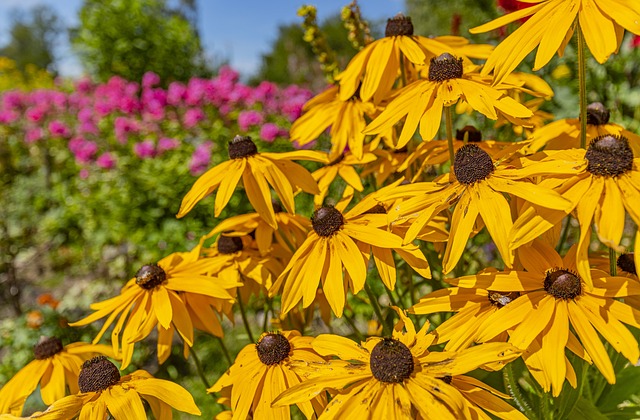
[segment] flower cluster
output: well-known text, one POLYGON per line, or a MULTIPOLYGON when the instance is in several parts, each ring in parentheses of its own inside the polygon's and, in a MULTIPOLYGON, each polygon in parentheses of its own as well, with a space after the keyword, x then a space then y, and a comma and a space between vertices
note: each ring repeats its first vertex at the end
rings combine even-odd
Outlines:
MULTIPOLYGON (((611 387, 626 370, 632 379, 640 356, 636 329, 640 327, 640 286, 636 268, 640 262, 640 137, 609 120, 610 112, 600 103, 587 104, 585 90, 581 89, 575 117, 544 125, 537 108, 554 94, 550 86, 538 76, 513 71, 537 45, 536 67, 542 67, 577 34, 581 70, 587 46, 601 63, 619 48, 624 29, 640 35, 640 3, 621 0, 529 0, 525 6, 501 4, 516 11, 474 30, 490 30, 529 16, 524 23, 495 48, 455 36, 427 37, 415 35, 411 18, 400 14, 388 20, 384 37, 364 45, 327 90, 310 99, 291 128, 290 139, 304 146, 328 134, 331 142, 324 150, 265 151, 245 131, 266 123, 252 108, 238 114, 239 134, 227 140, 227 157, 202 174, 183 198, 177 217, 184 218, 201 202, 212 201, 215 218, 231 208, 230 198, 238 189, 256 212, 230 216, 213 227, 190 252, 178 252, 140 268, 115 297, 90 305, 94 312, 70 326, 82 326, 107 318, 93 342, 96 346, 111 326, 110 357, 122 359, 121 370, 132 363, 135 346, 143 340, 157 342, 157 363, 165 363, 175 342, 182 346, 184 358, 193 358, 207 388, 227 410, 217 415, 221 419, 290 419, 293 405, 308 419, 378 419, 573 418, 595 409, 601 395, 618 402, 611 387), (196 329, 215 336, 225 353, 223 332, 238 313, 249 341, 211 387, 196 355, 196 329), (511 124, 515 129, 499 139, 461 122, 463 114, 471 120, 494 120, 496 126, 511 124)), ((78 380, 80 393, 59 399, 33 418, 125 416, 123 406, 131 407, 130 418, 146 418, 140 398, 145 398, 156 417, 169 417, 167 405, 192 414, 199 412, 180 387, 162 385, 140 371, 121 377, 118 369, 103 357, 84 362, 78 380)), ((18 415, 36 380, 15 379, 1 390, 0 408, 18 415)), ((209 117, 192 108, 182 116, 184 125, 196 127, 209 117)), ((122 120, 118 125, 122 137, 139 129, 140 121, 122 120)), ((55 352, 38 353, 54 366, 64 348, 56 341, 55 352)), ((165 98, 196 99, 172 85, 165 98)), ((79 153, 91 154, 91 144, 76 144, 79 153)), ((40 392, 51 401, 48 385, 43 382, 40 392)), ((139 156, 153 152, 140 144, 139 156)), ((138 107, 126 100, 117 107, 138 107)), ((619 401, 614 410, 632 402, 619 401)))

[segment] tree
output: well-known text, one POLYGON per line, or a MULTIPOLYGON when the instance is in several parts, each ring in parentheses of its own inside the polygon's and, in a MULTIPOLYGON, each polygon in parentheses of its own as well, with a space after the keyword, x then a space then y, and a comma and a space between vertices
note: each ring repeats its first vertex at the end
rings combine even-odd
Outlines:
POLYGON ((20 71, 24 73, 28 65, 33 65, 40 69, 44 69, 56 74, 56 64, 54 47, 59 36, 63 29, 59 17, 51 7, 44 5, 39 5, 32 8, 28 13, 12 12, 12 18, 9 43, 0 49, 0 56, 4 56, 13 60, 20 71))
MULTIPOLYGON (((303 40, 304 32, 299 23, 279 26, 279 34, 269 53, 262 56, 262 64, 254 80, 266 80, 282 84, 288 84, 292 83, 310 86, 314 88, 320 88, 326 85, 323 73, 310 45, 303 40)), ((357 51, 348 40, 348 34, 338 14, 324 21, 320 26, 326 37, 329 45, 335 52, 342 70, 357 51)))
MULTIPOLYGON (((498 16, 495 0, 447 0, 447 7, 442 7, 441 0, 405 0, 407 16, 411 16, 415 34, 424 36, 459 35, 469 38, 470 36, 468 29, 490 21, 498 16), (451 10, 456 11, 452 16, 451 10)), ((485 40, 489 36, 475 36, 474 41, 485 40)))
POLYGON ((116 0, 107 2, 100 0, 85 0, 80 12, 80 26, 71 31, 71 41, 87 67, 88 71, 100 80, 105 80, 114 75, 118 75, 130 80, 140 80, 143 74, 148 71, 156 72, 165 84, 173 80, 186 80, 193 76, 206 76, 208 72, 199 37, 193 25, 186 19, 181 11, 169 9, 165 0, 116 0))

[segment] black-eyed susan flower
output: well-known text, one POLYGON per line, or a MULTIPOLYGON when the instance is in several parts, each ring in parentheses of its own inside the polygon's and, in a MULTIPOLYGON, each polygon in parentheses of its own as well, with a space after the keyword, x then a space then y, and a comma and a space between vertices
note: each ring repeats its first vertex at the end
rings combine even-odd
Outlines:
MULTIPOLYGON (((587 150, 581 149, 541 152, 539 156, 546 156, 534 164, 554 167, 553 171, 539 184, 555 189, 573 204, 564 211, 552 211, 538 212, 537 203, 530 203, 524 208, 516 221, 510 234, 510 246, 514 249, 531 241, 552 227, 560 223, 564 216, 575 209, 576 217, 580 225, 580 234, 576 261, 579 273, 590 288, 591 283, 590 266, 588 255, 591 238, 591 226, 593 221, 600 242, 611 248, 622 251, 620 244, 624 233, 625 213, 629 215, 636 225, 640 225, 640 211, 637 204, 640 200, 640 158, 635 157, 627 139, 619 136, 606 135, 593 138, 587 150)), ((640 251, 637 240, 635 252, 640 251)))
POLYGON ((294 198, 294 191, 300 189, 311 194, 319 193, 316 183, 306 169, 291 160, 308 160, 326 163, 326 155, 319 152, 304 150, 279 153, 259 153, 255 144, 250 137, 236 136, 229 144, 229 160, 218 165, 201 175, 183 199, 177 218, 183 217, 201 200, 217 189, 214 208, 214 214, 217 218, 229 201, 241 177, 248 198, 251 204, 270 226, 277 228, 269 185, 271 185, 288 212, 295 213, 294 198))
MULTIPOLYGON (((523 153, 532 153, 544 148, 547 150, 556 150, 563 149, 578 148, 580 144, 580 121, 577 117, 570 119, 562 119, 546 125, 536 130, 529 136, 530 144, 523 149, 523 153)), ((588 142, 597 137, 605 135, 621 136, 627 138, 632 149, 636 156, 640 156, 640 137, 617 124, 609 122, 611 112, 601 103, 595 102, 587 105, 587 132, 586 137, 588 142)))
POLYGON ((79 374, 77 386, 79 393, 65 397, 53 403, 46 411, 33 414, 30 419, 55 420, 66 420, 74 418, 87 419, 104 419, 110 416, 115 419, 145 420, 148 418, 143 401, 147 402, 155 419, 172 419, 172 408, 193 415, 201 414, 190 393, 179 385, 169 381, 155 378, 143 369, 121 377, 118 368, 104 356, 99 356, 84 362, 79 374))
MULTIPOLYGON (((519 259, 526 271, 492 272, 446 280, 460 289, 495 291, 510 298, 508 303, 485 318, 476 332, 470 329, 477 323, 461 325, 476 342, 485 342, 508 330, 510 337, 508 342, 525 351, 525 363, 536 366, 530 372, 546 392, 551 389, 554 396, 559 396, 566 377, 572 386, 576 386, 575 372, 565 354, 565 348, 594 363, 609 383, 615 383, 615 373, 607 352, 600 339, 599 334, 633 364, 637 363, 640 353, 637 341, 623 323, 640 328, 640 312, 626 304, 614 299, 640 295, 640 283, 624 277, 616 277, 597 269, 590 269, 594 288, 590 290, 584 280, 576 270, 575 247, 562 258, 552 247, 541 241, 534 241, 532 245, 519 248, 519 259)), ((442 302, 441 309, 446 309, 446 302, 442 302)))
POLYGON ((333 86, 308 101, 303 108, 303 115, 292 124, 290 131, 290 139, 303 146, 318 138, 330 126, 331 144, 330 159, 335 159, 343 153, 346 147, 358 158, 362 158, 365 135, 362 133, 367 123, 367 118, 371 118, 377 109, 372 103, 362 101, 357 92, 346 98, 340 97, 338 86, 333 86))
POLYGON ((531 117, 534 113, 510 97, 505 92, 492 87, 464 69, 462 58, 456 58, 447 52, 431 59, 428 79, 416 81, 403 88, 387 106, 383 112, 365 128, 364 134, 374 134, 386 130, 406 116, 404 125, 396 147, 401 149, 410 141, 419 126, 420 135, 424 141, 432 140, 439 130, 443 109, 454 105, 461 99, 467 102, 469 106, 495 121, 500 113, 514 121, 521 121, 520 125, 527 125, 522 119, 531 117))
POLYGON ((34 347, 34 360, 30 362, 15 374, 0 390, 0 414, 6 413, 18 416, 22 413, 26 398, 33 393, 39 385, 41 398, 48 405, 66 396, 67 386, 72 394, 78 393, 78 375, 83 362, 97 355, 107 355, 114 358, 114 354, 110 346, 77 342, 63 346, 62 341, 56 337, 42 337, 34 347))
POLYGON ((612 53, 617 52, 623 38, 624 29, 640 36, 640 2, 625 0, 533 0, 528 3, 538 3, 530 7, 506 15, 470 30, 474 34, 493 30, 530 15, 528 20, 498 45, 488 59, 483 69, 484 75, 494 71, 495 83, 499 82, 515 69, 522 60, 534 49, 538 47, 533 70, 538 70, 547 64, 556 53, 562 56, 565 48, 576 29, 576 25, 579 25, 589 49, 598 62, 604 63, 612 53))
POLYGON ((314 198, 314 204, 318 207, 322 206, 324 202, 324 198, 328 195, 329 189, 336 177, 340 176, 346 183, 357 191, 363 191, 364 187, 362 183, 361 178, 353 166, 367 164, 376 160, 376 155, 369 152, 363 153, 361 158, 348 151, 341 154, 335 159, 323 167, 317 170, 312 173, 313 178, 317 181, 320 192, 314 198))
POLYGON ((347 100, 359 90, 359 94, 363 101, 372 101, 377 104, 387 97, 397 80, 402 77, 401 67, 404 67, 404 82, 410 82, 417 79, 416 70, 427 63, 429 59, 448 51, 466 57, 486 58, 492 50, 492 46, 471 44, 465 38, 452 36, 431 38, 414 35, 414 28, 410 17, 400 14, 388 20, 385 30, 385 37, 368 44, 350 61, 345 70, 336 77, 340 84, 340 96, 342 100, 347 100))
MULTIPOLYGON (((456 152, 463 146, 468 143, 475 144, 491 156, 493 160, 501 160, 512 156, 525 147, 529 143, 521 142, 503 142, 492 140, 483 140, 481 131, 471 125, 467 125, 461 129, 456 130, 455 138, 453 144, 454 153, 456 152)), ((413 167, 415 168, 411 172, 415 174, 412 180, 414 182, 423 175, 426 168, 432 165, 439 165, 445 163, 450 159, 447 140, 433 140, 429 142, 421 142, 402 164, 398 168, 398 172, 413 167)))
POLYGON ((287 314, 301 299, 305 308, 311 305, 316 295, 316 290, 320 281, 327 299, 337 317, 342 315, 345 302, 347 284, 354 294, 363 289, 367 271, 367 260, 358 247, 357 242, 385 248, 398 248, 402 246, 402 238, 383 229, 386 225, 386 219, 374 218, 359 215, 355 217, 351 212, 343 213, 346 201, 336 206, 325 206, 316 210, 311 218, 312 228, 305 241, 295 253, 269 292, 270 296, 274 295, 282 288, 282 312, 287 314))
MULTIPOLYGON (((282 272, 283 266, 279 259, 274 255, 262 256, 255 247, 254 242, 249 235, 241 236, 234 236, 223 234, 218 237, 213 247, 203 249, 203 253, 207 258, 209 263, 206 269, 207 274, 218 279, 224 284, 236 284, 241 286, 242 295, 246 300, 252 294, 258 295, 262 291, 266 292, 271 286, 275 278, 282 272)), ((273 254, 277 254, 273 245, 270 249, 273 254)))
POLYGON ((455 204, 451 222, 449 242, 443 260, 443 273, 450 273, 460 259, 473 229, 477 218, 481 217, 483 222, 496 245, 506 266, 511 268, 513 253, 509 247, 509 234, 513 224, 510 206, 503 193, 509 194, 537 204, 543 208, 568 210, 573 204, 550 189, 544 188, 523 179, 536 174, 544 174, 548 169, 544 166, 525 170, 499 162, 495 163, 489 154, 475 144, 470 143, 463 146, 456 152, 452 172, 444 175, 431 183, 427 182, 398 187, 398 195, 406 194, 404 201, 396 206, 390 214, 390 219, 402 223, 413 220, 411 227, 407 231, 404 241, 406 244, 416 238, 424 226, 437 214, 455 204))
POLYGON ((401 321, 396 324, 392 337, 368 339, 360 345, 344 337, 326 334, 318 336, 312 343, 315 351, 326 357, 337 356, 331 360, 311 363, 291 357, 290 365, 305 379, 301 384, 289 389, 276 399, 274 406, 286 405, 305 401, 328 390, 332 395, 332 399, 319 417, 320 420, 348 418, 369 419, 408 419, 417 418, 432 419, 486 418, 485 410, 500 418, 521 419, 525 418, 520 412, 495 395, 502 395, 488 386, 464 374, 489 362, 509 362, 520 355, 514 348, 504 343, 490 343, 459 352, 429 352, 428 348, 436 337, 427 333, 428 323, 417 333, 412 322, 402 313, 401 321))
MULTIPOLYGON (((297 330, 263 334, 256 344, 249 344, 240 351, 234 363, 227 371, 208 391, 225 394, 223 402, 231 406, 232 420, 243 420, 248 418, 263 419, 291 419, 289 407, 272 406, 273 400, 284 391, 302 382, 302 378, 289 367, 288 361, 292 359, 304 361, 308 363, 319 363, 325 361, 311 346, 312 337, 302 336, 297 330)), ((297 403, 298 407, 308 419, 323 409, 327 401, 322 395, 297 403)))
POLYGON ((257 247, 261 255, 267 255, 270 251, 274 242, 278 243, 282 248, 293 251, 299 247, 305 239, 308 232, 311 228, 309 219, 300 215, 291 214, 283 211, 279 203, 273 203, 275 216, 278 227, 277 229, 272 228, 258 213, 251 213, 240 215, 230 217, 222 221, 210 232, 204 237, 209 238, 224 232, 226 236, 242 236, 254 234, 257 247))
MULTIPOLYGON (((185 353, 193 344, 193 335, 194 322, 191 315, 198 312, 198 308, 187 309, 188 302, 194 303, 205 301, 211 306, 217 306, 219 301, 231 303, 233 299, 228 289, 234 289, 242 284, 222 278, 214 280, 206 274, 211 260, 200 256, 202 243, 191 251, 183 253, 174 253, 162 259, 156 264, 144 265, 125 285, 118 296, 90 305, 95 312, 81 320, 68 325, 73 326, 85 326, 102 318, 108 317, 98 334, 92 342, 97 343, 102 337, 110 325, 118 318, 112 331, 111 338, 114 354, 122 356, 122 370, 128 366, 132 357, 135 343, 145 338, 157 327, 158 333, 158 359, 161 364, 169 357, 174 333, 176 331, 185 343, 185 353)), ((196 324, 208 326, 205 330, 214 334, 222 334, 222 329, 217 325, 212 325, 213 318, 196 324)))

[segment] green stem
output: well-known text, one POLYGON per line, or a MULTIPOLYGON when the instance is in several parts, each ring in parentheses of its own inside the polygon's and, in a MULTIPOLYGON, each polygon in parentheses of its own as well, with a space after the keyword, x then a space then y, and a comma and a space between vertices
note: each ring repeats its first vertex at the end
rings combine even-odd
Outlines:
POLYGON ((452 113, 453 111, 451 106, 447 106, 445 109, 445 116, 446 132, 450 159, 450 163, 453 167, 455 155, 453 142, 452 113))
POLYGON ((190 351, 190 353, 193 359, 197 369, 199 375, 202 381, 206 388, 208 390, 211 386, 206 378, 202 365, 193 347, 192 347, 190 351))
POLYGON ((360 332, 355 324, 354 320, 345 312, 344 311, 343 316, 345 320, 349 325, 352 329, 358 340, 359 341, 364 341, 364 337, 360 332))
POLYGON ((532 409, 519 388, 513 372, 512 363, 508 363, 502 370, 505 388, 512 397, 514 402, 520 411, 524 413, 527 418, 531 420, 537 420, 538 417, 532 409))
POLYGON ((364 289, 369 299, 379 321, 383 327, 383 334, 386 336, 391 336, 391 329, 387 326, 385 321, 382 315, 382 311, 377 298, 371 289, 368 283, 365 281, 364 289))
POLYGON ((617 274, 617 255, 615 250, 611 248, 609 248, 609 255, 610 275, 612 276, 616 276, 617 274))
POLYGON ((393 306, 400 307, 397 301, 393 295, 392 291, 385 286, 385 291, 390 301, 393 306))
POLYGON ((268 297, 265 303, 264 315, 263 328, 263 332, 267 332, 267 328, 269 325, 269 314, 272 310, 272 300, 268 297))
POLYGON ((221 337, 219 337, 215 336, 215 337, 218 341, 220 345, 220 347, 230 367, 233 363, 233 362, 227 349, 221 337))
POLYGON ((556 251, 561 254, 564 247, 564 245, 568 236, 569 229, 570 229, 571 220, 571 216, 570 213, 567 217, 566 223, 563 229, 560 240, 556 248, 556 251))
POLYGON ((238 297, 238 302, 242 319, 249 339, 251 342, 255 343, 247 317, 245 312, 244 305, 242 302, 242 298, 240 294, 240 288, 237 289, 238 297))
POLYGON ((585 42, 581 27, 578 21, 577 28, 578 69, 579 87, 580 111, 580 147, 584 149, 587 145, 586 139, 587 135, 587 107, 586 74, 586 65, 585 42))

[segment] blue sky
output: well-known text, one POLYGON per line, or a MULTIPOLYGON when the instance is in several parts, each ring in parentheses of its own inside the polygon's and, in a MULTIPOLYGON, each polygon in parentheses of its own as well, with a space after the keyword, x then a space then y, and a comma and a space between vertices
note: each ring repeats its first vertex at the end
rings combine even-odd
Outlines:
MULTIPOLYGON (((199 28, 205 50, 209 55, 227 58, 233 67, 246 76, 255 72, 259 66, 261 54, 267 53, 276 37, 278 26, 291 23, 301 23, 301 18, 296 15, 297 8, 305 4, 315 4, 318 9, 318 17, 320 21, 339 12, 351 0, 238 0, 234 1, 212 0, 198 0, 199 14, 199 28)), ((0 46, 8 41, 9 14, 12 9, 26 10, 38 4, 52 5, 68 27, 78 24, 77 14, 83 0, 0 0, 0 46)), ((373 22, 381 22, 404 10, 404 0, 360 0, 359 5, 364 16, 373 22)), ((65 36, 61 38, 57 51, 60 60, 59 71, 66 76, 77 76, 82 74, 82 66, 73 55, 65 36)))

